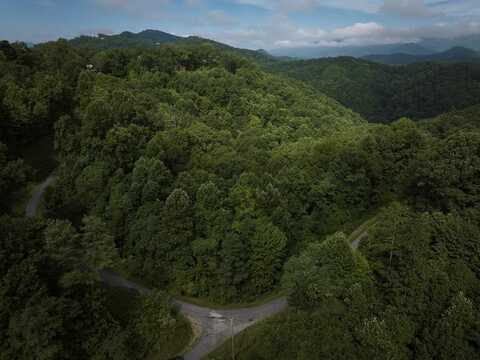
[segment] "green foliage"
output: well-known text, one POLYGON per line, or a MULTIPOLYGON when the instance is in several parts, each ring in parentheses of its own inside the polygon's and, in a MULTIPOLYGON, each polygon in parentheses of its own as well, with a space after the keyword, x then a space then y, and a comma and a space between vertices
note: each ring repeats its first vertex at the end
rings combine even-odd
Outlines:
POLYGON ((97 269, 111 268, 118 264, 119 258, 117 251, 115 247, 114 239, 106 225, 101 219, 92 216, 83 218, 82 236, 81 240, 82 252, 86 262, 97 269))
POLYGON ((63 41, 49 43, 30 49, 21 44, 5 44, 4 48, 8 55, 6 61, 2 61, 2 69, 0 73, 0 108, 2 116, 0 124, 0 142, 4 142, 10 147, 16 147, 34 139, 40 134, 48 132, 53 124, 59 117, 72 111, 73 107, 73 94, 78 75, 85 65, 82 56, 63 41))
MULTIPOLYGON (((290 231, 282 219, 289 219, 300 228, 309 223, 309 214, 296 214, 295 205, 281 199, 289 187, 277 180, 278 170, 270 159, 272 154, 286 145, 303 150, 303 145, 347 129, 363 129, 364 123, 360 118, 331 100, 301 85, 266 74, 244 59, 210 45, 201 44, 193 46, 161 46, 156 49, 119 49, 95 53, 92 59, 96 71, 83 71, 78 78, 75 112, 55 122, 56 144, 61 160, 57 185, 46 197, 49 214, 60 214, 74 204, 101 224, 98 238, 89 240, 93 247, 103 243, 99 262, 110 267, 113 259, 104 247, 113 240, 128 270, 154 284, 163 284, 182 294, 202 296, 221 301, 230 301, 239 296, 246 300, 275 289, 281 276, 283 263, 289 254, 289 242, 303 242, 304 235, 290 231)), ((306 180, 315 175, 302 171, 306 180)))
POLYGON ((30 169, 21 159, 14 160, 10 160, 7 146, 0 142, 0 196, 3 200, 0 206, 0 214, 8 210, 13 198, 14 192, 26 184, 26 182, 29 177, 30 169))
MULTIPOLYGON (((245 358, 276 359, 372 359, 381 356, 392 359, 474 358, 478 349, 480 289, 479 212, 480 144, 477 106, 417 123, 403 118, 389 125, 369 124, 335 101, 298 82, 266 73, 231 49, 192 39, 190 44, 93 51, 71 49, 64 40, 27 50, 19 44, 1 44, 0 91, 1 141, 8 145, 0 147, 0 195, 8 197, 29 175, 13 150, 40 132, 55 132, 54 144, 60 162, 54 188, 47 191, 47 216, 70 219, 39 222, 6 218, 0 221, 0 345, 2 358, 27 358, 31 352, 38 358, 136 359, 155 355, 173 357, 191 332, 162 291, 127 301, 135 311, 115 307, 111 292, 106 298, 94 275, 79 269, 123 266, 135 277, 174 293, 228 303, 251 300, 283 284, 289 294, 290 310, 260 328, 260 339, 245 358), (346 236, 338 232, 373 212, 379 213, 358 251, 351 249, 346 236), (48 323, 48 331, 40 333, 40 323, 48 323)), ((297 65, 309 69, 300 75, 377 121, 409 115, 415 118, 430 116, 455 105, 464 106, 477 99, 475 66, 418 65, 404 68, 382 67, 355 59, 281 63, 296 75, 297 65), (451 95, 455 86, 462 101, 451 95), (462 78, 453 82, 452 73, 462 78)))
POLYGON ((262 218, 257 220, 255 232, 251 242, 252 260, 251 271, 253 279, 253 285, 258 293, 262 293, 272 288, 280 277, 284 257, 287 243, 287 238, 278 228, 267 220, 262 218))
POLYGON ((412 180, 412 191, 419 199, 435 205, 443 210, 449 210, 473 207, 480 202, 479 185, 478 181, 480 173, 480 135, 478 131, 460 131, 440 141, 431 149, 423 153, 414 169, 416 175, 412 180))
POLYGON ((272 72, 289 76, 306 82, 319 91, 337 100, 347 107, 352 109, 371 121, 388 123, 402 117, 421 119, 436 116, 454 108, 461 109, 478 103, 478 99, 480 92, 480 67, 479 63, 452 64, 430 63, 421 63, 404 66, 391 66, 378 64, 363 60, 345 57, 340 58, 290 61, 278 61, 267 64, 265 68, 272 72))
MULTIPOLYGON (((480 278, 476 275, 477 267, 479 221, 478 212, 461 214, 418 213, 398 203, 382 210, 361 248, 364 256, 351 249, 342 234, 336 234, 320 243, 312 243, 297 256, 291 258, 286 264, 283 284, 289 291, 289 309, 281 315, 247 330, 237 338, 237 359, 341 359, 346 358, 365 359, 469 359, 479 357, 478 340, 480 321, 478 314, 480 278), (471 256, 457 254, 460 248, 466 250, 471 256)), ((232 348, 226 344, 208 358, 221 358, 232 348)))
POLYGON ((168 359, 183 349, 192 334, 189 325, 177 315, 168 298, 162 293, 156 293, 140 298, 138 294, 126 293, 123 289, 105 291, 95 275, 80 269, 97 262, 100 267, 107 263, 103 255, 100 263, 99 250, 104 256, 109 239, 104 226, 98 219, 91 217, 85 219, 84 233, 78 234, 69 223, 57 220, 48 224, 38 221, 5 217, 0 217, 0 359, 93 359, 98 360, 121 359, 142 359, 153 354, 161 359, 168 359), (126 301, 126 307, 118 311, 118 302, 126 301), (114 304, 111 298, 115 294, 114 304))
POLYGON ((285 266, 285 272, 283 280, 284 287, 289 290, 289 303, 302 309, 329 307, 334 311, 335 307, 339 309, 344 305, 337 302, 344 302, 352 288, 357 287, 367 289, 370 285, 368 264, 362 256, 351 249, 343 233, 339 233, 327 238, 321 243, 312 243, 298 256, 292 257, 285 266))
POLYGON ((148 295, 144 298, 140 307, 140 315, 137 320, 136 326, 136 330, 140 335, 145 343, 145 348, 154 353, 160 351, 163 345, 167 344, 171 335, 171 330, 175 325, 176 320, 169 304, 167 296, 163 293, 158 291, 148 295))

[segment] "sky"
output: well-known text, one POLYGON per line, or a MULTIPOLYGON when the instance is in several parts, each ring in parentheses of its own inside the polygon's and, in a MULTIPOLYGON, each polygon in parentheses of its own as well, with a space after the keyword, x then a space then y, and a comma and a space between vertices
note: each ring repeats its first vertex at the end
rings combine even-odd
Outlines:
POLYGON ((67 0, 0 0, 0 39, 37 43, 62 38, 71 38, 81 34, 94 35, 99 33, 110 34, 126 31, 138 32, 147 29, 160 30, 181 36, 195 35, 205 37, 239 47, 254 49, 272 49, 288 47, 319 46, 355 46, 418 41, 424 37, 447 38, 480 33, 480 0, 67 0))

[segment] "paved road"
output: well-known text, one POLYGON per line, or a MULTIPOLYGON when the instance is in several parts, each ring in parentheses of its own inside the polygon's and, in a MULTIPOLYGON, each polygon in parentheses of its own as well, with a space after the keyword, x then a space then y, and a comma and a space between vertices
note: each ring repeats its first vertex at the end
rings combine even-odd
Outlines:
POLYGON ((360 234, 357 238, 352 241, 351 246, 353 249, 357 250, 359 246, 362 241, 367 239, 368 237, 368 233, 369 232, 365 231, 364 232, 360 234))
MULTIPOLYGON (((199 360, 217 347, 234 334, 238 333, 259 321, 282 311, 287 307, 287 302, 285 298, 280 298, 266 304, 256 307, 231 310, 221 310, 202 307, 177 300, 173 301, 179 308, 181 313, 188 318, 201 331, 198 340, 188 353, 184 355, 185 360, 199 360)), ((137 291, 142 294, 147 294, 152 290, 128 280, 114 272, 104 270, 99 272, 101 280, 108 285, 137 291)), ((50 175, 45 181, 36 188, 30 200, 27 205, 26 212, 26 217, 34 217, 41 199, 45 191, 54 180, 53 175, 50 175)), ((357 249, 361 241, 368 237, 367 230, 358 236, 351 244, 352 248, 357 249)))
POLYGON ((209 353, 229 338, 234 334, 237 334, 257 322, 280 312, 284 310, 287 306, 287 302, 286 298, 280 298, 258 307, 229 310, 219 310, 200 307, 190 304, 178 301, 177 302, 182 313, 195 321, 202 328, 202 333, 199 340, 191 350, 184 356, 186 360, 195 360, 200 359, 209 353))
MULTIPOLYGON (((257 322, 280 312, 284 310, 287 306, 287 302, 285 298, 280 298, 258 307, 224 310, 202 307, 174 299, 174 303, 179 307, 181 313, 192 321, 194 325, 200 328, 201 333, 195 345, 184 356, 185 360, 196 360, 200 359, 215 349, 231 336, 233 329, 233 334, 237 334, 257 322), (233 328, 231 326, 233 318, 233 328)), ((125 279, 119 275, 111 271, 101 271, 100 276, 103 282, 115 287, 120 287, 140 292, 138 293, 146 294, 150 292, 148 288, 125 279)))
POLYGON ((43 183, 42 183, 35 188, 33 193, 32 196, 27 204, 25 213, 26 217, 35 217, 36 213, 42 197, 43 196, 46 189, 52 184, 55 179, 52 173, 43 183))
MULTIPOLYGON (((193 324, 201 329, 200 337, 193 347, 188 353, 184 355, 185 360, 197 360, 202 358, 220 345, 229 338, 234 334, 238 333, 259 321, 278 313, 284 310, 287 306, 287 302, 286 298, 280 298, 261 306, 231 310, 223 310, 201 307, 177 300, 173 300, 183 315, 190 319, 193 324), (233 329, 231 326, 231 319, 233 319, 233 329)), ((144 294, 150 291, 148 288, 127 280, 118 275, 113 272, 107 271, 101 271, 100 274, 102 281, 112 286, 120 287, 135 290, 144 294)), ((361 242, 368 237, 368 232, 364 231, 356 238, 352 241, 351 245, 353 249, 357 249, 361 242)))
MULTIPOLYGON (((199 360, 220 345, 234 334, 238 333, 257 322, 282 311, 287 307, 287 302, 285 298, 280 298, 266 304, 256 307, 231 310, 222 310, 206 308, 187 303, 179 300, 174 300, 174 302, 179 308, 181 313, 189 319, 201 332, 197 341, 191 349, 184 356, 185 360, 199 360)), ((99 272, 101 280, 108 285, 136 291, 142 294, 148 294, 151 290, 143 286, 128 280, 114 272, 104 270, 99 272)), ((35 217, 41 199, 46 189, 53 183, 54 178, 51 174, 46 180, 35 189, 30 200, 26 206, 26 217, 35 217)))

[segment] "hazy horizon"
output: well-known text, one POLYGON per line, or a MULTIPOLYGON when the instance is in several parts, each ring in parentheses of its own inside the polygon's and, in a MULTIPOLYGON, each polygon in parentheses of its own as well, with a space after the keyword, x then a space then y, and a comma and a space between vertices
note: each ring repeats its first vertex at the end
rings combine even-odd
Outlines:
POLYGON ((343 1, 323 0, 177 0, 140 0, 136 1, 122 0, 81 0, 74 3, 61 0, 22 0, 14 2, 0 1, 0 38, 12 41, 22 41, 35 43, 64 38, 72 38, 80 35, 113 34, 125 31, 138 32, 147 29, 159 30, 180 36, 196 35, 238 47, 254 49, 270 49, 312 46, 357 46, 417 42, 422 38, 449 38, 480 33, 480 3, 476 0, 347 0, 343 1))

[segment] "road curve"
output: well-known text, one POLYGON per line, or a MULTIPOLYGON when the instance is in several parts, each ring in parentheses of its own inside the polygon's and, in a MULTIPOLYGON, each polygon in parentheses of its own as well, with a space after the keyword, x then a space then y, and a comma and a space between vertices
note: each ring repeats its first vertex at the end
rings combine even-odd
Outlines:
POLYGON ((33 193, 26 206, 25 216, 31 218, 35 217, 37 212, 38 207, 46 189, 53 183, 55 179, 52 173, 50 176, 34 189, 33 193))
POLYGON ((352 249, 357 250, 358 250, 359 247, 361 242, 366 239, 368 238, 368 232, 366 231, 364 231, 355 239, 351 242, 351 245, 352 249))
MULTIPOLYGON (((222 310, 202 307, 174 299, 174 303, 178 306, 181 313, 190 320, 194 325, 200 329, 201 333, 196 343, 184 356, 184 360, 198 360, 212 351, 227 339, 261 320, 271 316, 284 310, 287 306, 287 302, 286 298, 279 298, 258 307, 227 310, 222 310)), ((111 271, 103 270, 98 272, 102 281, 110 286, 123 288, 139 292, 141 294, 148 294, 151 290, 146 287, 125 279, 120 275, 111 271)), ((42 197, 46 189, 52 184, 55 179, 52 174, 42 183, 35 189, 26 207, 26 217, 35 217, 42 197)), ((353 249, 357 249, 361 242, 368 237, 367 231, 363 231, 357 238, 352 241, 351 245, 353 249)))
MULTIPOLYGON (((212 351, 233 335, 238 333, 261 320, 283 311, 287 306, 287 302, 286 298, 279 298, 270 302, 260 306, 247 308, 224 310, 202 307, 179 300, 174 300, 174 304, 178 306, 180 312, 198 327, 200 328, 201 333, 195 344, 184 356, 184 360, 199 360, 212 351)), ((116 273, 111 271, 104 270, 99 272, 102 281, 110 286, 123 288, 137 291, 142 294, 148 294, 151 290, 141 285, 125 279, 116 273)))
MULTIPOLYGON (((199 360, 220 345, 227 339, 261 320, 280 312, 284 310, 287 306, 287 302, 286 298, 279 298, 261 306, 231 310, 222 310, 202 307, 175 299, 174 302, 178 307, 181 313, 191 321, 193 325, 199 328, 201 332, 195 344, 184 356, 184 360, 199 360)), ((102 270, 99 274, 101 281, 109 286, 122 288, 135 291, 141 294, 148 294, 151 290, 146 287, 125 279, 120 275, 112 271, 102 270)), ((25 213, 27 217, 35 217, 42 197, 48 187, 52 184, 55 179, 51 174, 43 183, 36 187, 26 207, 25 213)))

